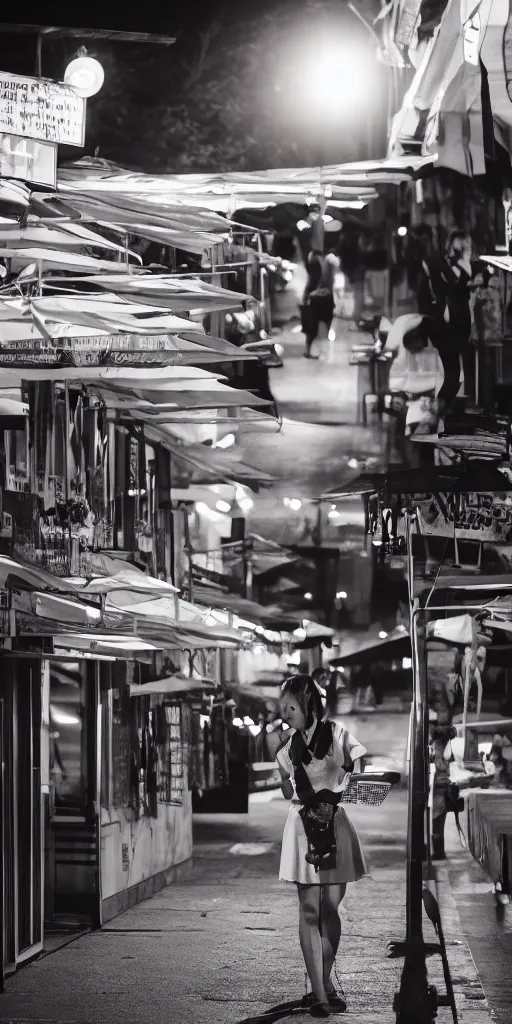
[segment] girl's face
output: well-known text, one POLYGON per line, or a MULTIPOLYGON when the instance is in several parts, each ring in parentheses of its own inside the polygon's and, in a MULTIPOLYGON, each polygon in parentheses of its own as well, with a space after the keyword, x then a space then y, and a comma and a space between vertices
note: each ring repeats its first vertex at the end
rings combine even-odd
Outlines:
POLYGON ((280 707, 282 720, 291 728, 298 731, 305 731, 306 727, 306 721, 305 716, 301 709, 297 699, 289 695, 284 695, 280 702, 280 707))

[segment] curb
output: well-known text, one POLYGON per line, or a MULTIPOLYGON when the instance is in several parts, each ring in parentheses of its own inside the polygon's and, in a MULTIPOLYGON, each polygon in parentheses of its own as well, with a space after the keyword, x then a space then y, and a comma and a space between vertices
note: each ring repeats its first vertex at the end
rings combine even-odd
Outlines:
POLYGON ((461 1024, 490 1024, 494 1019, 490 1009, 476 965, 462 927, 455 899, 452 893, 448 865, 434 865, 434 888, 439 907, 457 1007, 460 1017, 461 1024))

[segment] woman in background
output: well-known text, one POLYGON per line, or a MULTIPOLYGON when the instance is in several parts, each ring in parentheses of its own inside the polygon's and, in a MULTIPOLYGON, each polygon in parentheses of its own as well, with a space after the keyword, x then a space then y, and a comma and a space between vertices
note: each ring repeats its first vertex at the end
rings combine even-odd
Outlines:
POLYGON ((476 380, 475 361, 475 349, 471 341, 470 282, 472 278, 471 255, 471 245, 463 231, 455 231, 450 235, 441 269, 441 275, 443 279, 446 299, 444 318, 446 326, 446 346, 456 352, 458 357, 462 357, 465 393, 473 402, 475 399, 476 380))

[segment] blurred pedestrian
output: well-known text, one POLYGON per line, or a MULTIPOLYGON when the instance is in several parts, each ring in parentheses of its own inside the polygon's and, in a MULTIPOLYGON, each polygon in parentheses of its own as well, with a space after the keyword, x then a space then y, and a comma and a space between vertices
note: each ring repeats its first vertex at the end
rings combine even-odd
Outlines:
POLYGON ((475 348, 471 341, 470 282, 472 278, 471 253, 471 244, 464 232, 457 230, 452 233, 448 241, 444 258, 441 267, 441 273, 444 284, 446 299, 444 311, 444 320, 447 326, 446 335, 446 344, 461 358, 464 372, 464 384, 465 394, 474 402, 476 394, 475 348))
POLYGON ((441 271, 441 260, 435 248, 432 228, 427 224, 420 224, 411 237, 411 241, 408 247, 409 271, 416 297, 418 313, 432 318, 441 325, 443 318, 446 299, 444 282, 441 271))
POLYGON ((302 310, 302 329, 305 336, 305 358, 319 358, 311 353, 313 342, 317 339, 321 323, 326 326, 328 339, 332 341, 331 332, 335 306, 334 297, 334 290, 335 276, 339 268, 339 260, 333 251, 324 256, 319 250, 312 252, 307 265, 308 279, 304 295, 302 310))

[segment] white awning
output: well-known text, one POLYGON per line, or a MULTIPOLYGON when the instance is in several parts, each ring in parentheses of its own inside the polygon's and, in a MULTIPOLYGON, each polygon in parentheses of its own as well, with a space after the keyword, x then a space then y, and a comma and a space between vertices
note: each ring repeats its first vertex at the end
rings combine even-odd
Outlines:
POLYGON ((191 678, 179 674, 142 684, 134 684, 130 685, 130 697, 137 697, 151 695, 162 695, 169 696, 187 693, 200 692, 207 690, 213 690, 216 688, 213 680, 191 678))

